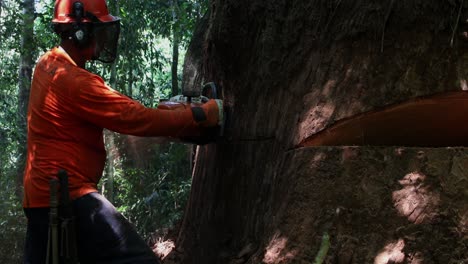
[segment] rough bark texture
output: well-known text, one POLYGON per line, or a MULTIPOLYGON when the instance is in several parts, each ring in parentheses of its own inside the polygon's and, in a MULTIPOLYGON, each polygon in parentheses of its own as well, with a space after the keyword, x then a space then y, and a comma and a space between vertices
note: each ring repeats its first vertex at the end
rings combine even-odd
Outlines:
MULTIPOLYGON (((27 126, 27 110, 29 99, 30 88, 32 76, 32 71, 34 64, 33 54, 34 52, 34 42, 33 38, 34 34, 34 29, 35 9, 33 0, 22 0, 23 27, 21 37, 21 55, 18 73, 18 113, 17 124, 19 129, 18 136, 18 142, 26 142, 27 126)), ((16 195, 21 201, 22 197, 22 183, 26 158, 26 144, 19 144, 18 147, 17 168, 16 187, 16 195)))
MULTIPOLYGON (((208 25, 197 32, 186 59, 190 75, 185 77, 184 86, 199 86, 202 80, 215 81, 224 88, 225 102, 232 107, 232 118, 223 141, 199 148, 191 196, 177 242, 177 249, 165 260, 169 263, 313 263, 320 249, 327 253, 323 263, 463 263, 467 260, 468 199, 467 186, 468 151, 462 148, 421 148, 364 146, 350 147, 320 147, 298 148, 299 143, 340 120, 415 98, 464 88, 468 58, 465 43, 457 37, 462 28, 456 24, 461 2, 416 0, 401 1, 325 0, 308 1, 276 0, 213 0, 208 25)), ((465 21, 467 11, 463 6, 460 21, 465 21)))

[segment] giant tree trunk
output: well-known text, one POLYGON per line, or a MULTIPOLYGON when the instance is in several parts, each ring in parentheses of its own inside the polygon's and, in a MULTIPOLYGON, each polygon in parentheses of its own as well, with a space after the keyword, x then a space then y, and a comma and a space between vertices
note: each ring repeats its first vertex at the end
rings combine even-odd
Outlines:
MULTIPOLYGON (((392 129, 378 132, 376 141, 352 147, 334 145, 346 145, 347 141, 328 140, 325 147, 318 144, 303 144, 310 138, 339 122, 370 111, 377 112, 388 107, 421 97, 465 89, 466 67, 468 61, 466 45, 458 36, 463 27, 456 22, 466 20, 466 10, 462 1, 437 1, 419 0, 397 1, 327 0, 305 1, 277 0, 212 0, 209 26, 201 27, 188 51, 185 66, 184 86, 199 86, 201 81, 215 81, 224 88, 225 101, 232 109, 231 120, 223 140, 199 148, 190 199, 174 252, 165 261, 179 263, 323 263, 389 263, 463 263, 468 260, 466 239, 468 234, 467 189, 468 151, 463 148, 434 148, 431 142, 421 142, 425 149, 411 143, 415 136, 437 136, 431 127, 407 137, 400 146, 391 146, 392 129)), ((418 119, 410 122, 411 113, 403 113, 388 120, 405 119, 408 131, 418 130, 418 119)), ((435 125, 444 118, 451 118, 451 108, 447 107, 431 121, 435 125)), ((376 123, 372 123, 365 123, 368 130, 376 123)))

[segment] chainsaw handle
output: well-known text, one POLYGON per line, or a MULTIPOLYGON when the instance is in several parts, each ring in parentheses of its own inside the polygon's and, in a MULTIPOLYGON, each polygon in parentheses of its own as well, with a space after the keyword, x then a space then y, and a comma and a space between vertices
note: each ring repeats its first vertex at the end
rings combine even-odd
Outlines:
POLYGON ((210 83, 206 83, 202 88, 202 95, 207 97, 211 99, 220 99, 218 94, 218 90, 214 82, 208 82, 210 83))
POLYGON ((183 93, 183 97, 184 95, 187 99, 188 103, 191 103, 192 100, 190 100, 194 97, 198 97, 200 96, 200 92, 196 90, 185 90, 183 93))

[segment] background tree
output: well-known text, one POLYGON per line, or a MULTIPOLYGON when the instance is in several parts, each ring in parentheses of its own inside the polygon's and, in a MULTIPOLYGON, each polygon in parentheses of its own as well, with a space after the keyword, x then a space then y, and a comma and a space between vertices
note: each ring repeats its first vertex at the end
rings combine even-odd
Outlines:
POLYGON ((24 154, 25 148, 24 141, 26 137, 24 126, 30 80, 34 50, 31 46, 33 36, 32 31, 34 20, 34 1, 0 1, 0 8, 0 59, 0 99, 2 111, 0 111, 0 188, 4 191, 0 192, 0 208, 2 215, 0 222, 0 232, 3 236, 1 245, 2 251, 8 254, 0 254, 0 262, 5 263, 15 262, 21 256, 19 252, 23 249, 24 227, 25 223, 20 205, 22 178, 20 174, 24 164, 24 154))
MULTIPOLYGON (((215 81, 223 88, 226 102, 232 109, 231 121, 223 141, 199 148, 189 204, 178 237, 176 250, 166 259, 167 263, 461 263, 467 262, 466 240, 467 230, 467 151, 463 148, 431 148, 431 142, 425 142, 426 148, 399 146, 383 146, 392 135, 392 130, 385 131, 375 146, 319 146, 303 148, 301 143, 335 123, 369 111, 379 111, 390 105, 402 103, 413 98, 461 90, 466 76, 466 43, 458 37, 467 11, 462 1, 424 1, 420 0, 380 2, 370 1, 294 1, 284 0, 264 1, 212 0, 209 20, 193 41, 186 57, 187 86, 199 85, 203 79, 215 81)), ((444 108, 438 118, 451 117, 450 108, 444 108)), ((436 130, 420 131, 418 136, 437 135, 436 130)), ((411 122, 406 129, 413 131, 419 128, 411 122)))
MULTIPOLYGON (((27 110, 29 99, 29 94, 31 82, 33 65, 34 63, 34 53, 35 49, 34 44, 34 23, 35 15, 34 0, 24 0, 21 5, 23 8, 21 41, 19 74, 18 81, 18 107, 17 111, 18 117, 18 142, 26 142, 26 134, 27 110)), ((22 179, 26 157, 26 144, 19 144, 17 172, 17 193, 18 197, 22 197, 22 193, 20 189, 22 185, 22 179)))

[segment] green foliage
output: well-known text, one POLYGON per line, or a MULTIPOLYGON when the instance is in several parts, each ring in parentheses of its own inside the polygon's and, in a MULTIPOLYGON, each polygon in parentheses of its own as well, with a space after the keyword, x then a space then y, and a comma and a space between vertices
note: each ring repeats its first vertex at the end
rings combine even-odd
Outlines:
POLYGON ((0 17, 0 48, 2 52, 0 52, 0 80, 0 104, 4 110, 0 111, 0 146, 2 147, 0 151, 0 162, 1 168, 5 168, 9 163, 8 153, 6 149, 11 150, 10 145, 11 140, 16 138, 15 132, 16 116, 16 86, 18 82, 18 74, 17 70, 19 59, 18 51, 20 46, 19 40, 16 36, 21 33, 16 25, 20 22, 21 16, 15 11, 19 6, 17 2, 7 1, 2 4, 2 11, 0 17))
MULTIPOLYGON (((2 238, 0 241, 0 263, 19 263, 19 259, 21 259, 24 245, 24 241, 26 225, 26 221, 18 200, 12 191, 2 191, 1 197, 2 201, 0 204, 0 210, 2 214, 0 218, 0 234, 2 234, 2 238)), ((10 181, 0 180, 0 188, 3 190, 15 190, 14 182, 10 181)), ((0 174, 3 180, 4 175, 0 174)))
POLYGON ((46 0, 44 1, 39 1, 36 11, 36 17, 34 25, 34 42, 38 50, 37 56, 49 50, 50 48, 59 44, 59 38, 53 32, 50 22, 53 17, 53 12, 54 0, 46 0))
MULTIPOLYGON (((87 69, 101 75, 115 89, 137 100, 150 107, 155 107, 160 98, 167 98, 171 93, 171 69, 172 39, 175 33, 181 41, 182 49, 187 47, 197 21, 207 9, 208 0, 165 0, 147 1, 141 0, 129 1, 107 0, 111 13, 121 17, 121 33, 119 43, 118 59, 114 65, 105 65, 98 63, 90 63, 87 69)), ((22 29, 28 25, 23 25, 22 0, 0 0, 0 110, 0 178, 0 198, 2 202, 0 206, 0 233, 5 236, 0 244, 0 263, 16 263, 21 255, 25 226, 25 220, 21 207, 21 199, 15 191, 20 184, 16 176, 20 149, 26 145, 24 132, 18 125, 18 68, 20 61, 22 29)), ((151 166, 147 168, 139 168, 125 165, 125 158, 119 157, 123 163, 115 162, 114 186, 115 203, 143 234, 149 234, 157 229, 170 227, 181 217, 189 192, 191 180, 186 150, 188 146, 173 144, 167 146, 156 146, 151 155, 151 166)), ((59 39, 51 30, 50 24, 53 14, 54 0, 35 0, 34 32, 33 39, 34 46, 33 55, 34 60, 52 47, 59 44, 59 39)), ((182 79, 180 70, 178 78, 182 79)), ((183 61, 182 55, 179 63, 183 61)))
POLYGON ((157 230, 169 228, 175 225, 177 221, 181 219, 184 208, 188 198, 191 183, 189 157, 189 153, 191 146, 175 143, 151 146, 148 150, 144 150, 150 158, 148 160, 148 165, 143 169, 133 164, 130 157, 122 157, 121 167, 114 176, 115 177, 114 190, 114 204, 136 227, 139 232, 146 237, 151 233, 157 230))
MULTIPOLYGON (((171 38, 175 29, 182 40, 182 44, 186 49, 197 21, 206 10, 207 0, 188 0, 178 1, 177 27, 174 27, 173 13, 174 9, 172 1, 149 1, 139 0, 137 1, 120 1, 117 6, 117 1, 110 1, 110 10, 116 10, 115 14, 121 17, 121 33, 119 45, 119 55, 116 66, 115 78, 112 78, 109 70, 107 77, 113 88, 151 107, 156 106, 160 98, 166 98, 170 95, 171 81, 171 51, 171 38)), ((179 71, 179 79, 181 79, 181 71, 179 71)))
POLYGON ((11 1, 0 1, 0 70, 0 119, 0 188, 2 191, 0 193, 0 234, 2 234, 2 238, 0 242, 0 263, 18 263, 22 256, 22 251, 26 225, 19 198, 14 191, 17 189, 16 172, 16 164, 18 157, 18 151, 20 144, 24 144, 22 138, 25 138, 20 129, 17 127, 18 121, 17 107, 18 103, 18 67, 20 59, 19 53, 21 48, 20 44, 22 27, 18 26, 22 23, 21 7, 19 1, 11 1))

